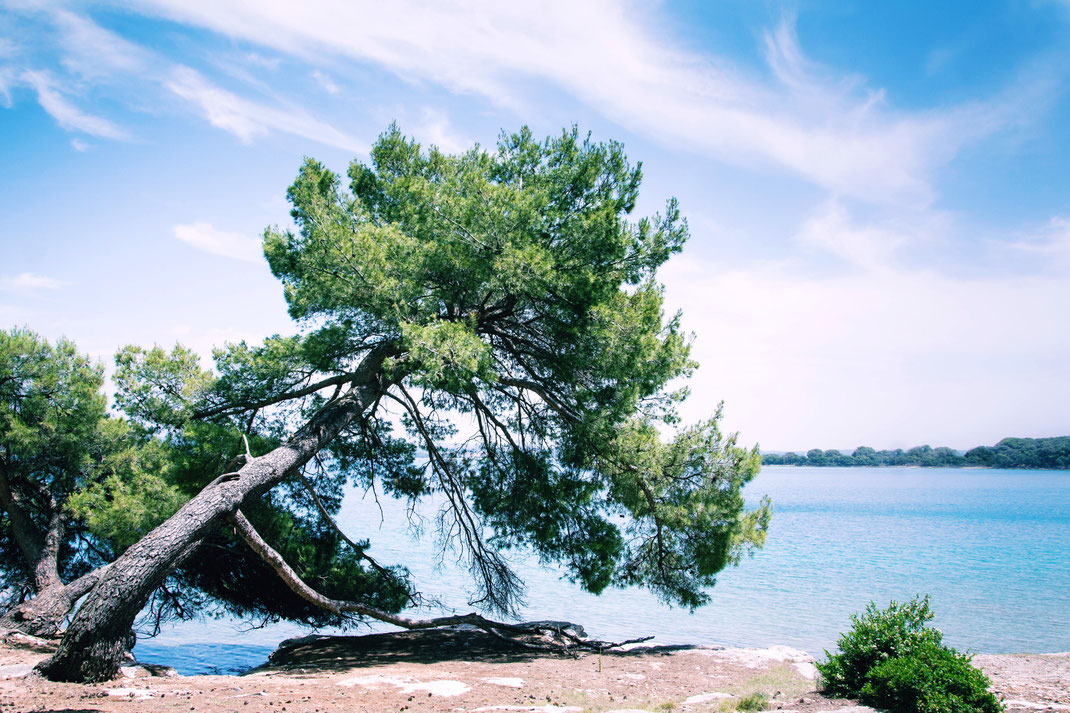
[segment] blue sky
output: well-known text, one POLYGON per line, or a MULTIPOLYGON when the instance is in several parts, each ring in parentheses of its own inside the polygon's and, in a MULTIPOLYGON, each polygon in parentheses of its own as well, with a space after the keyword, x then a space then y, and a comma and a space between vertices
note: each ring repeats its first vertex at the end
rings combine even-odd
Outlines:
POLYGON ((407 2, 180 0, 129 2, 15 2, 0 3, 0 324, 72 337, 83 350, 107 360, 120 345, 182 342, 207 355, 212 345, 292 331, 280 292, 257 248, 260 231, 289 219, 283 195, 304 156, 314 156, 340 172, 392 121, 424 143, 455 151, 526 124, 545 135, 575 123, 598 138, 623 140, 631 158, 643 161, 646 178, 640 210, 652 212, 673 194, 690 220, 693 239, 662 271, 670 305, 682 309, 701 365, 684 415, 701 419, 725 399, 727 425, 767 449, 901 447, 926 443, 964 448, 1010 436, 1070 434, 1070 20, 1070 2, 699 2, 407 2))

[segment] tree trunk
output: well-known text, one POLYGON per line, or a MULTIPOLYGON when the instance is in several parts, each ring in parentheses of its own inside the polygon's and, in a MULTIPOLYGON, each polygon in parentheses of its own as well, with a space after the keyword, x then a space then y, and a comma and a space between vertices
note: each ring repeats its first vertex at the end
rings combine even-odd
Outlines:
POLYGON ((64 526, 59 506, 48 491, 36 483, 31 484, 41 493, 48 517, 48 529, 42 534, 21 502, 25 496, 17 494, 4 469, 0 467, 0 505, 8 515, 14 537, 32 577, 32 585, 35 593, 40 593, 47 589, 64 586, 58 571, 58 549, 63 538, 64 526))
POLYGON ((367 355, 354 376, 353 385, 345 395, 325 406, 283 445, 246 463, 238 472, 221 476, 207 486, 176 513, 130 548, 112 564, 77 612, 54 655, 37 666, 36 671, 52 681, 96 682, 114 679, 124 652, 124 638, 151 594, 186 555, 244 504, 256 498, 298 470, 373 402, 380 389, 379 373, 384 359, 397 352, 392 345, 381 345, 367 355))
POLYGON ((37 637, 53 637, 61 629, 65 618, 80 598, 90 591, 103 575, 108 565, 90 572, 66 585, 60 584, 54 585, 37 592, 35 597, 9 610, 0 620, 0 629, 14 629, 37 637))
POLYGON ((59 573, 58 556, 60 545, 64 538, 65 526, 60 506, 49 491, 38 484, 30 484, 36 489, 48 516, 47 529, 42 533, 34 523, 23 504, 24 494, 17 494, 4 470, 0 467, 0 507, 7 513, 13 535, 30 574, 34 597, 8 611, 0 619, 0 627, 18 630, 31 635, 46 637, 55 635, 78 599, 85 595, 98 579, 102 570, 98 569, 68 584, 64 584, 59 573))

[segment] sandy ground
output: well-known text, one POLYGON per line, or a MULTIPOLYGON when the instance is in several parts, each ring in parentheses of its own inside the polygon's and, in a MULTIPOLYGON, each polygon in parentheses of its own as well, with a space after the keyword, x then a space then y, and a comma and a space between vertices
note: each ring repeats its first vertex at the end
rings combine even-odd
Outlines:
MULTIPOLYGON (((276 651, 271 665, 242 676, 199 676, 153 675, 144 668, 129 666, 117 681, 96 685, 55 684, 25 677, 32 665, 47 654, 22 645, 0 644, 0 711, 152 713, 166 711, 328 713, 375 711, 581 713, 638 713, 699 713, 735 710, 740 698, 759 691, 769 696, 769 710, 805 712, 832 711, 861 713, 872 710, 848 701, 828 700, 816 692, 812 660, 807 654, 787 648, 747 649, 660 647, 573 658, 522 651, 475 631, 438 631, 306 639, 276 651)), ((992 677, 996 692, 1006 698, 1009 711, 1070 710, 1070 654, 979 656, 974 660, 992 677)))

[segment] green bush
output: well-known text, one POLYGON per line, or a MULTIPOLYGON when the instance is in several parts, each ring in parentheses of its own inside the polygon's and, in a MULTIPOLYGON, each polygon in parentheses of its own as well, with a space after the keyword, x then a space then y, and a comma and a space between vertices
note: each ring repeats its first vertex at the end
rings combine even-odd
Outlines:
POLYGON ((826 653, 827 661, 816 664, 823 680, 825 694, 834 697, 858 698, 868 705, 884 708, 897 713, 996 713, 1004 708, 988 690, 989 679, 972 666, 970 657, 944 645, 940 631, 924 625, 933 618, 927 596, 902 604, 893 601, 884 611, 871 602, 862 616, 851 615, 852 629, 839 637, 839 654, 826 653))
POLYGON ((816 664, 823 678, 826 694, 835 697, 858 698, 870 670, 886 660, 906 655, 924 644, 941 645, 942 634, 937 630, 924 625, 933 618, 928 596, 902 604, 892 601, 887 609, 880 611, 872 601, 862 616, 851 615, 852 629, 840 636, 838 643, 841 653, 836 655, 825 652, 828 662, 816 664))
POLYGON ((906 656, 888 659, 871 670, 861 692, 861 698, 864 703, 897 711, 924 713, 999 713, 1004 708, 988 690, 989 680, 983 673, 971 665, 971 658, 943 645, 924 644, 906 656))

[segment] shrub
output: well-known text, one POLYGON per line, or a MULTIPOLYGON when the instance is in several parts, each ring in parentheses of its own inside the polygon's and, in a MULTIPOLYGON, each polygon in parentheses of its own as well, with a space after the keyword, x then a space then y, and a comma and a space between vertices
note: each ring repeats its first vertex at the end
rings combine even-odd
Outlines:
POLYGON ((816 664, 823 680, 825 693, 833 697, 858 698, 870 670, 886 660, 906 655, 923 644, 941 645, 943 635, 937 630, 924 625, 933 618, 929 603, 929 596, 902 604, 892 601, 887 609, 880 611, 872 601, 862 616, 851 615, 852 629, 840 636, 838 643, 841 654, 833 655, 826 650, 827 662, 816 664))
POLYGON ((871 602, 862 616, 852 615, 852 629, 841 636, 838 642, 841 653, 833 655, 826 651, 827 661, 816 665, 823 679, 825 694, 834 697, 860 698, 864 703, 899 713, 997 713, 1004 708, 988 690, 990 682, 984 674, 971 665, 971 658, 944 645, 940 631, 924 625, 933 618, 927 596, 902 604, 893 601, 884 611, 871 602))
POLYGON ((868 705, 879 706, 894 711, 925 713, 999 713, 1004 708, 988 689, 989 679, 980 671, 971 665, 971 657, 941 645, 925 644, 914 650, 910 655, 888 659, 871 670, 861 692, 861 700, 868 705))

